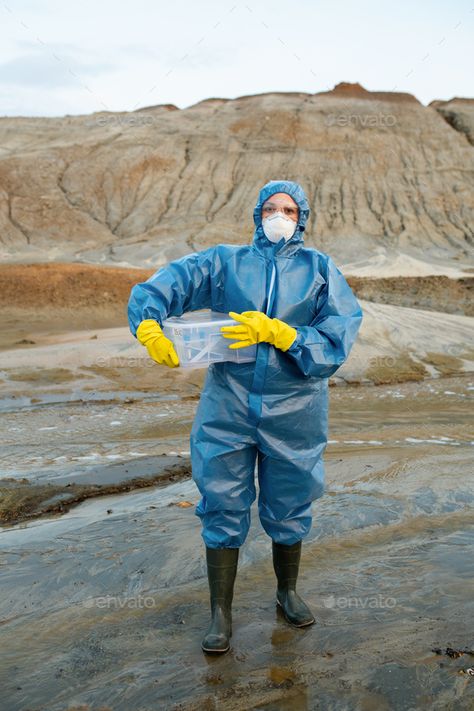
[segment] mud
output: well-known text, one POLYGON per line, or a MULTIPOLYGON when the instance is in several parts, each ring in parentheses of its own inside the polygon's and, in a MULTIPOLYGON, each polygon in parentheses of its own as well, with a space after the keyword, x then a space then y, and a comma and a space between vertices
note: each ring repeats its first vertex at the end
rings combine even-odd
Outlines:
MULTIPOLYGON (((109 467, 101 472, 100 483, 87 485, 74 483, 58 484, 33 484, 26 479, 17 480, 13 478, 0 479, 0 522, 4 524, 30 520, 55 513, 62 513, 86 499, 160 485, 165 485, 177 480, 191 477, 191 463, 184 465, 170 465, 169 461, 162 464, 163 471, 158 474, 155 472, 160 469, 160 465, 154 457, 148 468, 148 476, 136 476, 136 468, 132 473, 125 467, 109 467), (119 483, 103 483, 109 478, 114 478, 121 474, 119 483)), ((55 477, 56 483, 61 477, 55 477)), ((144 468, 142 461, 140 469, 144 468)))
POLYGON ((380 303, 391 304, 426 310, 433 310, 470 316, 474 316, 474 302, 473 298, 474 282, 474 277, 467 276, 457 279, 442 275, 419 276, 412 276, 376 278, 352 276, 348 279, 351 287, 359 298, 380 303))
POLYGON ((241 550, 234 597, 232 648, 226 656, 204 656, 199 646, 210 617, 203 542, 194 508, 200 498, 191 478, 155 485, 152 473, 158 462, 186 465, 189 455, 189 431, 197 400, 146 392, 127 403, 123 397, 101 403, 69 401, 11 405, 0 417, 8 437, 2 452, 2 471, 23 486, 99 484, 109 466, 108 481, 119 485, 126 470, 138 472, 152 485, 126 493, 98 496, 74 505, 68 512, 3 527, 0 534, 0 625, 2 706, 10 711, 57 711, 65 709, 162 709, 168 711, 237 710, 298 711, 317 709, 351 710, 472 709, 474 702, 471 655, 448 655, 444 650, 472 650, 474 521, 472 408, 473 378, 467 375, 394 385, 331 387, 330 440, 326 455, 327 491, 313 506, 313 527, 304 543, 298 589, 315 613, 316 624, 306 630, 289 627, 276 606, 270 540, 260 525, 255 503, 249 537, 241 550), (48 432, 47 446, 37 433, 48 432))
MULTIPOLYGON (((26 348, 36 345, 42 333, 64 333, 74 329, 106 328, 128 326, 126 308, 132 286, 149 278, 157 270, 94 265, 85 263, 51 262, 53 263, 11 264, 0 265, 0 304, 3 316, 0 326, 0 350, 20 345, 26 348)), ((474 315, 472 295, 474 280, 467 271, 463 277, 451 278, 442 274, 384 277, 348 276, 348 282, 358 298, 383 304, 393 304, 414 309, 430 310, 453 314, 474 315)))

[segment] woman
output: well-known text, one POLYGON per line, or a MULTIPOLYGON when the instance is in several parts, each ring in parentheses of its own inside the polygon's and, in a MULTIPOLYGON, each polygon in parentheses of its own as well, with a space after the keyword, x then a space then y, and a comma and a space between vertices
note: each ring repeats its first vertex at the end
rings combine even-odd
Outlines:
POLYGON ((256 497, 254 470, 258 461, 258 508, 261 525, 272 540, 273 565, 277 579, 276 599, 289 623, 300 628, 315 622, 311 611, 295 590, 303 540, 312 525, 311 502, 324 494, 324 455, 328 433, 328 379, 347 358, 358 333, 363 313, 349 285, 330 257, 316 249, 304 247, 303 235, 310 210, 303 188, 295 182, 282 180, 268 182, 261 190, 253 213, 255 229, 251 245, 220 244, 175 260, 132 289, 128 306, 130 329, 155 361, 175 368, 180 363, 172 344, 160 330, 165 318, 204 308, 228 313, 238 324, 222 329, 223 336, 233 341, 228 347, 239 348, 257 344, 255 363, 218 362, 210 365, 190 435, 193 478, 202 496, 196 511, 202 522, 202 537, 205 543, 212 618, 201 647, 207 652, 227 652, 232 631, 231 605, 239 551, 249 531, 251 506, 256 497))

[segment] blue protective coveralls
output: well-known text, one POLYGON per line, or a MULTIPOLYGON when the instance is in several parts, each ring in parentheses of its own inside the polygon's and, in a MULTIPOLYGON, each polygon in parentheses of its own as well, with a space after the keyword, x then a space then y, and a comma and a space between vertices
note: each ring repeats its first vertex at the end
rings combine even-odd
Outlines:
POLYGON ((248 363, 221 362, 209 366, 191 432, 190 443, 193 478, 201 494, 195 513, 202 520, 202 539, 210 548, 239 547, 245 542, 250 523, 250 508, 256 497, 254 470, 257 461, 259 489, 258 508, 261 524, 268 535, 278 543, 290 545, 304 538, 312 526, 311 502, 324 494, 325 480, 323 454, 327 444, 328 426, 328 379, 348 357, 362 320, 362 310, 350 287, 330 256, 316 249, 304 247, 303 234, 310 210, 303 188, 293 181, 270 181, 261 190, 253 213, 255 228, 252 244, 238 246, 224 243, 182 257, 161 268, 146 281, 132 287, 128 308, 129 325, 134 336, 141 320, 154 318, 161 326, 166 318, 202 308, 220 312, 256 310, 281 320, 297 329, 296 341, 284 352, 265 342, 258 343, 256 361, 248 363), (299 206, 298 224, 293 236, 276 244, 269 241, 262 230, 261 205, 276 192, 288 193, 299 206))

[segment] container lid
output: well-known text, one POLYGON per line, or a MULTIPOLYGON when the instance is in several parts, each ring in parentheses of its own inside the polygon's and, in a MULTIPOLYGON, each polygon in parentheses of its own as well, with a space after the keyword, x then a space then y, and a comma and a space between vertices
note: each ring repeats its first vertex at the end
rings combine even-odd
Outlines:
POLYGON ((192 326, 196 324, 207 323, 227 323, 234 320, 227 313, 217 312, 210 310, 200 310, 188 312, 178 317, 170 317, 163 322, 163 325, 176 326, 178 325, 183 326, 192 326))

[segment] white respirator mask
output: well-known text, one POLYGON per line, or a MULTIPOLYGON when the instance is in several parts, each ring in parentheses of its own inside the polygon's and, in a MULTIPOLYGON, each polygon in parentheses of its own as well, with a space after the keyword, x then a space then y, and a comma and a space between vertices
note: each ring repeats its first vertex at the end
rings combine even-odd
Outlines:
POLYGON ((281 212, 276 212, 275 214, 265 218, 262 221, 262 227, 265 235, 271 242, 276 243, 280 241, 283 236, 286 241, 292 237, 295 232, 297 225, 295 221, 285 215, 281 212))

